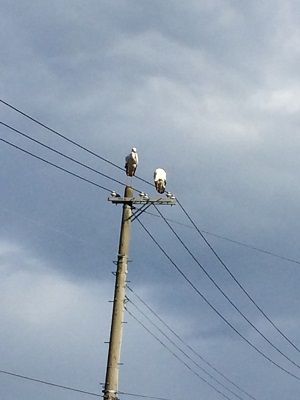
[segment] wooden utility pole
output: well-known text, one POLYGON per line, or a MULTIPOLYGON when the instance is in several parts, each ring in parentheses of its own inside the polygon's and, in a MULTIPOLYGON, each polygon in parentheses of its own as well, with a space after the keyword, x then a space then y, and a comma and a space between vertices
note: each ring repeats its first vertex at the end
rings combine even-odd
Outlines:
POLYGON ((120 234, 117 266, 113 306, 108 356, 105 382, 103 391, 104 395, 104 400, 118 400, 118 395, 119 371, 121 350, 122 336, 124 318, 126 286, 128 267, 128 260, 131 235, 131 225, 135 218, 137 218, 148 208, 153 204, 160 205, 174 205, 176 202, 174 196, 169 196, 168 198, 150 199, 147 195, 143 194, 136 198, 132 196, 134 192, 133 187, 125 186, 124 198, 114 193, 108 200, 115 204, 123 204, 123 209, 120 234), (133 214, 132 212, 133 204, 138 204, 142 206, 133 214))

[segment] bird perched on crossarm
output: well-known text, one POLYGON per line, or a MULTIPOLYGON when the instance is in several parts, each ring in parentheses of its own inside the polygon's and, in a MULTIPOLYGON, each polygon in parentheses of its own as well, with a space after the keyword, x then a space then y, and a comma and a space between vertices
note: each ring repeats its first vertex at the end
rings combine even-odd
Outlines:
POLYGON ((125 165, 126 175, 131 177, 135 175, 136 170, 138 163, 138 158, 137 149, 134 147, 133 147, 130 154, 126 156, 125 161, 125 165))
POLYGON ((158 192, 158 193, 163 194, 165 191, 166 186, 167 182, 166 177, 166 171, 161 168, 157 168, 154 172, 154 179, 155 187, 158 192))

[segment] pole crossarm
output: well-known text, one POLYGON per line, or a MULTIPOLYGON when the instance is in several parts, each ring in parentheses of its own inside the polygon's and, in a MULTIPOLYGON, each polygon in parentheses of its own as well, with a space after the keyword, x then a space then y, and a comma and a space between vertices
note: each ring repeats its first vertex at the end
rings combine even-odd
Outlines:
POLYGON ((114 204, 130 204, 128 205, 136 204, 165 205, 176 205, 176 199, 174 198, 152 198, 154 199, 139 197, 120 197, 110 196, 107 201, 111 201, 114 204))

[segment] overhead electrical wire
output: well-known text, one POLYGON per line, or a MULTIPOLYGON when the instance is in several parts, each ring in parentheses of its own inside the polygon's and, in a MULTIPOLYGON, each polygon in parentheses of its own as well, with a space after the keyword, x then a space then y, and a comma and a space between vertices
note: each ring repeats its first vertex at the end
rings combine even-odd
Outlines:
MULTIPOLYGON (((241 241, 226 237, 226 236, 215 233, 202 229, 199 230, 204 234, 235 244, 264 254, 270 256, 292 263, 300 265, 300 261, 295 259, 283 256, 268 250, 263 249, 246 243, 241 241)), ((168 221, 175 224, 191 229, 195 230, 194 226, 189 224, 184 223, 170 218, 167 218, 168 221)), ((154 217, 160 218, 161 217, 157 214, 147 211, 144 212, 154 217)))
POLYGON ((0 120, 0 124, 4 126, 14 132, 30 140, 55 153, 84 167, 106 178, 111 180, 124 186, 126 186, 126 184, 103 173, 102 173, 95 169, 59 151, 49 146, 21 131, 1 121, 0 120))
POLYGON ((142 314, 144 318, 162 334, 173 346, 191 362, 199 369, 212 379, 214 381, 237 398, 241 400, 243 400, 243 398, 237 394, 221 382, 210 373, 198 363, 172 339, 144 312, 128 297, 127 298, 128 302, 141 314, 142 314))
POLYGON ((164 319, 159 316, 157 312, 152 309, 146 301, 142 299, 140 295, 137 294, 135 290, 132 289, 132 287, 127 285, 128 290, 155 316, 181 343, 185 346, 196 356, 203 362, 218 374, 229 383, 253 400, 257 399, 254 397, 234 382, 218 369, 214 366, 208 361, 197 351, 190 345, 172 328, 166 323, 164 319))
POLYGON ((146 395, 131 393, 120 391, 118 391, 117 394, 118 394, 124 395, 132 397, 143 398, 157 400, 170 400, 170 399, 163 397, 158 397, 154 396, 146 395))
MULTIPOLYGON (((48 130, 74 145, 106 162, 123 171, 123 168, 94 152, 58 132, 34 118, 15 107, 4 100, 0 99, 0 102, 17 112, 48 130)), ((62 167, 60 167, 46 160, 41 157, 35 155, 30 152, 23 149, 18 146, 11 143, 1 138, 0 140, 11 146, 28 154, 57 168, 91 184, 107 191, 112 191, 87 179, 81 176, 71 172, 62 167)), ((219 260, 222 263, 222 261, 196 225, 181 204, 177 198, 178 203, 194 227, 203 238, 219 260)), ((283 334, 275 324, 273 325, 272 321, 268 319, 269 321, 274 327, 295 349, 299 350, 295 344, 283 334)), ((149 182, 139 177, 135 177, 138 179, 152 186, 154 186, 149 182)), ((261 250, 267 254, 278 256, 269 252, 261 250)), ((292 262, 295 260, 287 259, 283 257, 282 258, 292 262)), ((267 318, 267 315, 262 314, 267 318)), ((231 273, 228 268, 228 272, 231 273)), ((226 269, 226 266, 222 264, 223 265, 226 269)), ((260 308, 258 309, 263 312, 260 308)), ((243 290, 240 284, 241 289, 243 290)))
MULTIPOLYGON (((103 395, 101 394, 85 390, 76 388, 69 386, 63 385, 45 380, 38 379, 24 375, 19 374, 11 372, 11 371, 4 370, 0 370, 0 374, 4 374, 10 376, 24 380, 26 380, 37 383, 45 385, 52 387, 56 387, 61 389, 75 392, 80 393, 86 395, 97 397, 103 397, 103 395)), ((117 393, 122 395, 140 398, 143 398, 157 400, 172 400, 167 398, 148 395, 142 394, 131 393, 122 391, 118 391, 117 393)))
MULTIPOLYGON (((80 144, 74 140, 71 139, 56 130, 52 129, 52 128, 19 109, 11 104, 7 102, 0 98, 0 102, 18 113, 22 115, 33 122, 39 125, 68 142, 81 149, 96 157, 109 164, 115 167, 124 172, 124 168, 123 168, 109 160, 108 159, 101 156, 95 152, 80 144)), ((154 185, 140 177, 136 176, 136 178, 152 186, 154 185)))
POLYGON ((91 396, 100 397, 101 395, 97 393, 84 390, 64 385, 62 385, 52 382, 44 380, 34 378, 24 375, 19 374, 4 370, 0 370, 0 373, 25 380, 31 381, 37 383, 43 384, 49 386, 56 387, 62 389, 80 393, 91 396))
MULTIPOLYGON (((270 251, 236 240, 227 237, 223 235, 218 234, 205 230, 201 229, 200 231, 205 234, 218 238, 222 240, 230 242, 250 249, 288 262, 300 265, 300 261, 292 258, 286 257, 270 251)), ((0 121, 0 124, 33 141, 50 150, 55 152, 68 159, 98 174, 124 186, 124 183, 101 172, 87 165, 52 148, 22 132, 16 129, 5 123, 0 121)), ((176 220, 167 218, 168 221, 188 228, 195 229, 194 225, 189 225, 176 220)), ((123 171, 121 167, 111 162, 98 154, 99 158, 103 161, 107 162, 114 166, 123 171)), ((160 216, 148 211, 144 212, 148 214, 160 218, 160 216)), ((149 181, 136 177, 137 178, 150 185, 152 185, 149 181)), ((142 193, 140 190, 133 188, 136 192, 142 193)), ((4 103, 0 98, 0 102, 4 103)), ((15 107, 11 106, 13 109, 15 107)), ((94 155, 92 151, 91 154, 94 155)), ((73 141, 70 142, 73 143, 73 141)))
MULTIPOLYGON (((201 231, 197 226, 189 214, 185 209, 179 200, 177 199, 178 204, 186 216, 195 228, 198 233, 212 252, 230 276, 252 303, 256 308, 263 316, 284 339, 296 350, 300 353, 300 349, 296 346, 294 342, 289 339, 279 328, 266 313, 257 303, 245 288, 234 275, 226 264, 218 254, 210 243, 205 237, 201 231)), ((299 367, 298 363, 296 367, 299 367)))
MULTIPOLYGON (((236 306, 209 275, 202 266, 195 258, 187 248, 184 243, 182 243, 209 278, 233 306, 247 321, 262 337, 284 357, 286 358, 296 366, 299 368, 299 365, 292 360, 287 356, 253 325, 251 322, 236 306)), ((72 158, 48 146, 18 130, 0 121, 1 124, 21 135, 59 154, 77 163, 102 175, 123 185, 126 185, 121 182, 114 179, 72 158)), ((48 161, 9 142, 3 139, 0 139, 4 142, 26 153, 62 170, 74 176, 87 182, 97 186, 105 190, 110 191, 110 190, 89 180, 71 172, 48 161)), ((159 211, 160 215, 165 221, 175 234, 180 241, 180 239, 174 230, 168 222, 162 215, 159 211)), ((198 230, 201 234, 201 235, 209 245, 211 249, 212 248, 199 229, 198 230)), ((181 207, 185 212, 187 214, 180 202, 177 200, 181 207)), ((215 255, 220 259, 213 249, 215 255)), ((288 342, 290 340, 287 338, 288 342)), ((224 263, 221 264, 224 265, 224 263)))
MULTIPOLYGON (((108 163, 114 166, 123 171, 123 168, 122 168, 81 145, 59 133, 46 126, 46 125, 24 113, 13 106, 7 103, 0 99, 0 103, 1 102, 30 119, 45 128, 49 130, 73 144, 95 156, 108 163)), ((64 168, 59 166, 32 153, 23 149, 16 145, 5 140, 0 138, 1 141, 21 151, 53 166, 79 179, 98 187, 99 188, 111 192, 111 190, 107 188, 89 180, 64 168)), ((202 231, 204 233, 213 235, 221 239, 225 240, 247 247, 254 249, 252 250, 260 251, 271 256, 274 256, 290 262, 300 264, 300 262, 286 257, 281 256, 271 252, 248 245, 242 242, 235 241, 231 239, 218 235, 214 234, 210 232, 202 231)), ((279 368, 295 378, 299 380, 299 377, 291 373, 266 356, 266 358, 279 368)), ((274 325, 269 321, 274 327, 295 349, 299 351, 296 345, 274 325)), ((199 229, 188 216, 182 205, 177 198, 177 202, 188 217, 194 228, 201 234, 201 232, 199 229)), ((154 186, 149 182, 139 177, 135 177, 138 179, 152 186, 154 186)), ((109 180, 110 179, 120 184, 123 184, 121 182, 107 176, 109 180)), ((81 163, 76 160, 69 159, 79 164, 81 163)), ((204 236, 203 238, 210 247, 212 247, 206 240, 204 236)), ((7 124, 2 123, 2 125, 6 125, 8 128, 7 124)), ((67 159, 69 157, 61 154, 62 156, 66 156, 67 159)), ((83 167, 84 165, 82 162, 81 164, 83 167)), ((219 255, 215 254, 217 257, 219 255)), ((43 147, 47 147, 46 145, 43 147)))
MULTIPOLYGON (((177 201, 181 208, 189 219, 190 221, 206 243, 210 248, 221 263, 225 267, 227 271, 247 296, 263 315, 282 336, 298 351, 300 351, 296 345, 283 333, 257 304, 241 284, 236 279, 228 268, 215 251, 197 226, 183 207, 177 198, 177 201)), ((33 141, 46 148, 70 160, 103 176, 124 186, 126 186, 124 183, 98 171, 91 167, 73 158, 68 156, 57 150, 50 147, 22 132, 0 121, 0 124, 32 141, 33 141)), ((44 127, 72 143, 77 145, 81 148, 87 151, 91 152, 91 154, 96 155, 96 153, 92 152, 88 149, 80 145, 72 140, 61 134, 37 120, 13 106, 6 102, 0 99, 0 101, 28 118, 44 127)), ((98 155, 103 161, 108 162, 119 169, 123 169, 105 158, 98 155)), ((35 157, 54 166, 54 164, 47 161, 41 158, 42 157, 35 157)), ((73 175, 85 180, 86 179, 81 177, 76 174, 73 175)), ((3 139, 1 140, 4 141, 8 144, 13 145, 3 139)), ((15 148, 22 149, 15 145, 14 145, 15 148)), ((60 169, 65 170, 61 166, 60 169)), ((24 151, 28 154, 31 153, 24 151)))
POLYGON ((157 341, 167 350, 181 363, 185 365, 188 370, 190 371, 201 380, 209 386, 223 397, 227 399, 227 400, 231 400, 228 396, 209 382, 195 371, 183 360, 172 350, 156 335, 141 321, 126 307, 125 308, 126 310, 129 315, 140 325, 157 341))
POLYGON ((65 168, 64 168, 41 157, 36 155, 35 154, 20 147, 2 138, 0 138, 0 142, 1 141, 14 148, 41 161, 54 167, 79 179, 99 188, 106 191, 111 193, 112 191, 111 190, 88 179, 70 171, 65 168))
MULTIPOLYGON (((89 170, 98 174, 103 177, 119 184, 123 186, 126 186, 126 184, 108 175, 103 173, 88 165, 79 161, 74 158, 67 155, 56 149, 52 148, 52 147, 47 145, 27 134, 1 121, 0 120, 0 124, 5 127, 18 134, 28 139, 33 142, 38 144, 43 147, 69 160, 89 170)), ((140 191, 134 188, 133 189, 138 192, 141 193, 140 191)))
MULTIPOLYGON (((83 150, 120 170, 124 171, 123 168, 104 157, 73 140, 64 135, 45 124, 16 107, 0 98, 0 102, 16 112, 49 131, 57 135, 72 144, 83 150)), ((202 230, 203 233, 214 236, 220 239, 234 243, 265 254, 271 256, 275 257, 288 262, 293 263, 300 265, 300 261, 295 259, 283 256, 275 253, 268 250, 262 249, 258 247, 250 245, 244 242, 239 241, 229 238, 225 236, 216 234, 208 231, 202 230)), ((153 187, 152 183, 138 176, 134 176, 139 180, 153 187)), ((171 222, 178 223, 190 227, 189 225, 186 225, 174 220, 168 220, 171 222)), ((148 213, 157 216, 157 215, 147 212, 148 213)), ((195 226, 192 227, 196 230, 195 226)))
MULTIPOLYGON (((0 124, 21 135, 32 141, 37 143, 42 146, 68 159, 82 166, 107 178, 124 186, 126 186, 124 183, 109 176, 100 172, 97 170, 73 158, 68 156, 61 152, 39 141, 24 133, 1 121, 0 120, 0 124)), ((159 211, 160 217, 162 217, 168 225, 173 231, 176 234, 170 225, 165 217, 164 218, 160 212, 159 211)), ((17 146, 13 146, 20 150, 21 150, 21 148, 17 146)), ((294 363, 295 365, 299 367, 300 366, 294 363)), ((5 143, 9 144, 6 140, 5 143)), ((31 152, 30 155, 34 155, 31 152)), ((46 162, 46 160, 42 159, 42 160, 46 162)), ((75 176, 79 177, 77 174, 75 176)), ((37 158, 41 159, 40 157, 37 158)), ((29 154, 29 152, 26 153, 29 154)), ((51 165, 53 165, 52 162, 51 165)), ((255 326, 254 329, 256 329, 255 326)), ((202 266, 201 267, 203 270, 202 266)))
POLYGON ((166 257, 178 272, 187 282, 192 288, 205 302, 233 331, 251 347, 265 359, 285 373, 299 381, 300 381, 300 377, 296 375, 292 372, 283 367, 267 355, 248 339, 236 328, 232 324, 229 320, 222 315, 222 314, 202 293, 193 283, 188 277, 178 266, 154 237, 150 232, 140 220, 139 217, 137 220, 142 227, 151 239, 166 257))
POLYGON ((300 366, 281 350, 270 340, 261 332, 229 297, 216 281, 209 273, 206 268, 202 265, 189 248, 166 219, 162 213, 154 203, 155 208, 161 217, 165 222, 169 228, 171 230, 178 240, 196 263, 207 277, 217 289, 226 299, 239 314, 263 339, 267 341, 267 343, 281 355, 289 361, 298 368, 300 368, 300 366))
POLYGON ((41 126, 47 130, 51 132, 65 140, 79 148, 86 151, 94 156, 95 156, 103 161, 104 161, 121 170, 124 171, 124 169, 107 159, 101 156, 84 146, 79 144, 79 143, 69 138, 56 130, 52 129, 52 128, 19 109, 11 104, 10 104, 2 99, 0 99, 0 102, 5 105, 12 109, 18 113, 24 116, 28 119, 37 124, 41 126))
MULTIPOLYGON (((200 231, 205 234, 213 236, 218 238, 259 252, 293 263, 300 265, 300 261, 287 257, 277 254, 268 250, 262 249, 258 247, 239 241, 205 230, 201 229, 200 231)), ((33 141, 39 144, 44 147, 49 149, 74 162, 84 167, 89 169, 94 172, 114 181, 124 186, 125 184, 116 179, 109 176, 89 166, 50 147, 22 132, 16 129, 5 123, 0 121, 0 124, 33 141)), ((102 160, 123 171, 121 167, 98 154, 96 155, 102 160)), ((188 225, 172 219, 166 219, 170 222, 184 226, 190 228, 195 229, 195 226, 188 225)), ((159 217, 158 215, 147 211, 144 212, 155 217, 159 217)), ((153 185, 148 181, 137 177, 137 178, 150 185, 153 185)), ((7 105, 9 104, 0 99, 0 103, 1 102, 7 105)), ((64 139, 68 140, 67 136, 61 135, 64 139)), ((89 149, 82 147, 83 150, 89 151, 89 149)), ((76 142, 71 140, 71 143, 75 144, 76 142)), ((16 110, 16 108, 10 105, 9 106, 16 110)), ((27 115, 21 111, 22 115, 27 115)), ((91 151, 91 154, 95 155, 94 152, 91 151)), ((141 193, 141 191, 134 189, 136 191, 141 193)), ((52 131, 52 128, 47 127, 52 131)), ((35 122, 37 120, 31 119, 35 122)), ((41 123, 43 127, 46 127, 41 123)))

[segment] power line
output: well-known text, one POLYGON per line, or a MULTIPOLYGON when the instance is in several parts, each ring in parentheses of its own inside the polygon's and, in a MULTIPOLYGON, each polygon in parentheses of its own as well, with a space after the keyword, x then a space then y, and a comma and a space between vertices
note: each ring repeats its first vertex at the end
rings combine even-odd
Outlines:
MULTIPOLYGON (((71 391, 91 396, 98 397, 103 397, 102 394, 97 393, 88 391, 86 390, 75 388, 70 386, 62 385, 56 383, 27 376, 15 373, 5 370, 0 370, 0 373, 3 374, 11 376, 17 378, 30 381, 37 383, 43 384, 49 386, 71 391)), ((141 394, 131 393, 122 391, 118 391, 118 394, 135 397, 139 398, 143 398, 157 400, 172 400, 167 398, 141 394)))
MULTIPOLYGON (((15 128, 1 121, 0 120, 0 124, 30 140, 37 143, 46 148, 92 171, 123 186, 127 185, 126 184, 87 165, 41 142, 37 140, 15 128)), ((201 229, 200 231, 205 234, 210 235, 215 237, 238 245, 243 246, 256 251, 293 263, 300 265, 300 261, 287 257, 277 254, 268 250, 263 249, 246 243, 229 238, 223 235, 221 235, 205 230, 201 229)), ((195 227, 172 219, 166 218, 167 221, 189 228, 196 229, 195 227)), ((148 211, 144 211, 149 215, 160 218, 160 216, 148 211)), ((122 168, 112 163, 112 165, 122 169, 122 168)), ((141 193, 142 192, 134 188, 134 190, 141 193)), ((151 184, 150 182, 144 180, 146 183, 151 184)))
MULTIPOLYGON (((212 236, 222 240, 230 242, 237 245, 242 246, 261 253, 286 261, 292 263, 300 265, 300 261, 292 258, 286 257, 265 249, 263 249, 259 247, 251 245, 247 243, 230 238, 226 237, 226 236, 215 233, 202 229, 199 230, 204 234, 212 236)), ((173 219, 167 218, 166 219, 170 222, 190 229, 194 229, 196 228, 192 225, 187 224, 173 219)), ((145 211, 145 213, 155 217, 160 218, 160 216, 154 213, 147 211, 145 211)))
POLYGON ((185 365, 188 370, 189 370, 195 375, 209 386, 223 397, 227 399, 227 400, 231 400, 228 396, 218 389, 204 378, 195 371, 184 361, 175 353, 162 341, 142 322, 131 312, 129 311, 127 307, 125 307, 126 310, 129 315, 140 325, 157 341, 166 349, 181 363, 185 365))
MULTIPOLYGON (((38 120, 34 118, 28 114, 0 98, 0 102, 13 110, 46 129, 83 150, 87 151, 90 154, 113 166, 120 170, 124 171, 124 169, 115 163, 89 149, 86 147, 71 139, 38 120)), ((294 263, 300 265, 300 261, 287 257, 277 254, 268 250, 262 249, 258 247, 250 245, 244 242, 239 241, 211 232, 202 230, 202 232, 207 234, 221 239, 227 241, 231 242, 268 255, 281 259, 288 262, 294 263)), ((137 179, 153 187, 152 183, 138 176, 136 176, 137 179)), ((190 227, 189 225, 186 225, 174 220, 168 220, 171 222, 177 223, 185 226, 190 227)), ((156 215, 149 212, 146 213, 150 214, 156 217, 156 215)))
POLYGON ((122 391, 118 391, 118 394, 124 395, 132 397, 144 398, 158 400, 170 400, 170 399, 162 397, 158 397, 146 395, 137 394, 124 392, 122 391))
MULTIPOLYGON (((7 103, 2 100, 0 100, 4 104, 10 107, 19 112, 34 122, 38 123, 46 129, 50 130, 71 143, 72 143, 85 150, 98 157, 104 161, 109 163, 122 170, 119 166, 102 157, 73 141, 55 131, 26 114, 7 103)), ((103 190, 110 191, 110 190, 87 179, 82 177, 54 164, 19 147, 3 139, 0 139, 4 142, 26 153, 31 155, 36 158, 45 162, 57 168, 87 182, 97 186, 103 190)), ((34 141, 71 160, 94 171, 107 178, 113 180, 118 183, 124 185, 123 183, 97 171, 84 164, 77 161, 47 146, 32 138, 27 135, 27 137, 34 141)), ((268 319, 269 321, 289 342, 291 344, 299 351, 300 351, 272 322, 268 319)), ((2 124, 13 130, 18 131, 13 128, 3 123, 2 124)), ((144 181, 145 183, 150 184, 148 181, 138 178, 144 181)), ((299 367, 298 364, 296 364, 288 358, 294 364, 299 367)), ((279 350, 275 347, 279 351, 279 350)))
MULTIPOLYGON (((218 260, 228 273, 235 282, 248 298, 252 303, 268 321, 283 338, 296 350, 300 353, 300 349, 282 332, 266 313, 256 302, 253 298, 245 288, 238 280, 234 275, 209 242, 202 233, 193 220, 179 201, 177 198, 177 202, 182 210, 189 220, 193 225, 201 237, 213 253, 218 260)), ((300 366, 296 363, 297 367, 300 366)))
POLYGON ((99 171, 63 153, 47 145, 25 133, 1 121, 0 120, 0 124, 4 126, 14 132, 26 138, 55 153, 81 166, 102 176, 123 186, 126 186, 126 184, 99 171))
POLYGON ((207 365, 211 368, 223 378, 228 382, 234 386, 250 398, 254 400, 257 400, 253 396, 248 393, 224 374, 215 367, 209 362, 198 352, 191 346, 183 340, 181 336, 176 333, 174 329, 173 329, 166 323, 164 319, 159 316, 157 312, 154 311, 152 307, 149 306, 131 287, 127 285, 128 290, 151 312, 176 338, 184 345, 195 355, 207 365))
MULTIPOLYGON (((290 343, 299 351, 299 349, 282 333, 263 311, 256 303, 248 293, 232 274, 228 268, 215 251, 198 228, 194 223, 181 204, 177 199, 179 205, 188 217, 202 237, 228 272, 248 297, 256 306, 260 311, 283 337, 290 343)), ((71 172, 55 164, 19 147, 3 139, 0 139, 7 144, 12 146, 17 149, 57 168, 78 178, 96 186, 104 190, 111 192, 112 191, 81 176, 71 172)), ((12 130, 45 147, 81 165, 98 173, 103 176, 121 184, 124 185, 123 183, 110 177, 107 175, 103 174, 96 170, 48 146, 6 124, 0 121, 1 124, 12 130)), ((283 353, 275 346, 276 350, 277 350, 285 357, 295 365, 299 368, 299 365, 295 363, 283 353)), ((253 324, 247 319, 248 322, 261 334, 253 324)), ((274 348, 274 345, 263 335, 263 336, 274 348)), ((233 305, 239 313, 240 311, 233 305)), ((246 318, 242 313, 242 315, 246 318)))
POLYGON ((100 394, 84 390, 68 386, 62 385, 52 382, 44 380, 38 379, 23 375, 11 372, 10 371, 0 370, 0 373, 3 374, 30 381, 50 386, 55 387, 62 389, 80 393, 85 394, 91 396, 100 397, 101 395, 100 394))
POLYGON ((241 400, 243 400, 243 398, 238 395, 225 385, 217 379, 204 368, 197 363, 188 353, 183 350, 176 344, 174 340, 171 339, 169 335, 168 335, 149 317, 129 298, 127 298, 130 304, 132 304, 135 309, 141 314, 142 314, 147 321, 151 323, 171 344, 190 361, 198 368, 203 372, 208 375, 211 379, 228 391, 236 397, 241 400))
MULTIPOLYGON (((73 140, 64 135, 56 130, 52 129, 52 128, 19 109, 11 104, 7 102, 0 98, 0 102, 18 113, 22 115, 33 122, 37 124, 68 142, 85 151, 92 155, 113 166, 124 172, 124 168, 121 167, 115 163, 114 163, 106 158, 103 157, 93 151, 73 140)), ((143 182, 153 186, 153 184, 144 179, 140 177, 136 176, 136 178, 143 182)))
POLYGON ((234 308, 260 336, 266 340, 268 344, 274 348, 277 351, 285 358, 298 368, 300 368, 300 366, 282 351, 265 336, 249 319, 239 308, 230 298, 225 292, 218 284, 215 280, 207 271, 204 267, 194 255, 174 229, 166 219, 160 210, 154 205, 154 206, 159 214, 184 248, 189 254, 201 269, 207 277, 219 291, 234 308))
MULTIPOLYGON (((57 150, 37 140, 15 128, 1 121, 0 120, 0 124, 30 140, 37 143, 46 148, 90 170, 94 172, 123 186, 126 184, 101 172, 57 150)), ((240 241, 234 240, 218 234, 204 230, 200 231, 204 233, 218 238, 227 241, 237 244, 268 255, 290 262, 295 263, 300 265, 300 261, 290 258, 279 255, 270 251, 259 248, 240 241)), ((195 229, 193 226, 186 224, 180 222, 172 219, 166 219, 170 222, 184 226, 190 228, 195 229)), ((150 212, 146 211, 144 212, 148 214, 158 218, 161 216, 150 212)), ((119 169, 124 170, 120 167, 113 163, 111 164, 119 169)), ((151 185, 151 183, 143 179, 143 181, 151 185)), ((134 190, 141 193, 142 192, 134 188, 134 190)), ((102 158, 106 161, 109 162, 109 160, 102 158)))
POLYGON ((22 111, 16 107, 11 104, 10 104, 2 99, 0 99, 0 102, 5 105, 22 115, 33 122, 39 125, 63 139, 89 153, 107 163, 123 171, 125 170, 119 166, 118 165, 99 155, 82 145, 78 143, 59 132, 55 130, 38 120, 34 118, 28 114, 22 111))
POLYGON ((283 367, 273 360, 268 356, 261 350, 256 346, 233 326, 216 308, 200 291, 187 276, 178 266, 158 242, 150 232, 140 220, 141 219, 137 219, 140 224, 145 231, 152 240, 162 252, 175 268, 179 273, 187 282, 193 289, 205 302, 231 329, 251 347, 263 357, 272 364, 280 369, 290 376, 300 381, 300 377, 291 372, 283 367))
MULTIPOLYGON (((123 170, 123 169, 118 166, 117 165, 102 157, 93 152, 89 151, 88 149, 83 146, 79 145, 75 142, 62 135, 43 124, 28 115, 24 113, 12 106, 2 100, 0 100, 3 104, 5 104, 10 107, 19 112, 28 118, 29 118, 34 122, 38 123, 45 128, 52 131, 71 143, 72 143, 85 150, 116 167, 123 170)), ((0 139, 1 140, 6 143, 14 147, 43 161, 62 170, 63 171, 68 173, 80 179, 99 187, 100 188, 107 191, 111 191, 110 190, 102 186, 88 180, 63 168, 56 165, 29 152, 13 144, 8 142, 3 139, 0 139)), ((143 180, 145 182, 149 184, 151 184, 147 181, 143 180)), ((289 341, 288 337, 287 340, 289 341)), ((291 342, 290 343, 293 345, 291 342)))
POLYGON ((35 154, 20 147, 2 138, 0 138, 0 142, 1 141, 24 153, 33 157, 50 165, 58 169, 75 177, 92 185, 97 187, 110 193, 113 192, 109 189, 90 180, 70 171, 66 169, 39 156, 35 155, 35 154))

